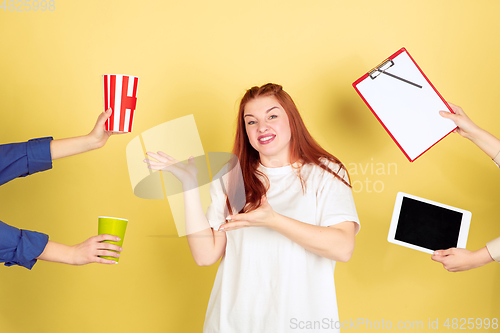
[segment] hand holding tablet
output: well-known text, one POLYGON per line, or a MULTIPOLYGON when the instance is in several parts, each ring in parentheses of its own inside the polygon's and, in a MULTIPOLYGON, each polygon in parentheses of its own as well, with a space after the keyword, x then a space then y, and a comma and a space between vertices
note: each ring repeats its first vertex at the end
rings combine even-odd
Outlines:
POLYGON ((455 272, 464 271, 480 267, 486 264, 494 261, 489 252, 486 246, 476 251, 470 251, 466 249, 458 248, 450 248, 450 249, 435 251, 431 258, 431 259, 442 264, 445 269, 451 272, 455 272))

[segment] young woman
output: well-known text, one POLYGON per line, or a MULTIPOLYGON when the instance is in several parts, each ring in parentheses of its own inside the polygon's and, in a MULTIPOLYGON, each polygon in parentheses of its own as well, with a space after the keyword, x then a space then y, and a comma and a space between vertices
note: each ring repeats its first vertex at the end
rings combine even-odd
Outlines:
POLYGON ((225 211, 229 201, 225 193, 235 193, 237 184, 229 179, 223 188, 220 182, 213 182, 210 189, 212 201, 205 218, 199 199, 194 158, 186 166, 162 152, 147 154, 156 160, 145 160, 152 169, 170 171, 183 182, 187 228, 196 224, 196 230, 205 229, 186 236, 195 262, 200 265, 211 265, 221 259, 208 307, 204 327, 204 333, 223 332, 293 332, 319 321, 324 325, 317 330, 324 331, 326 322, 330 332, 338 331, 339 325, 334 280, 335 261, 347 262, 352 256, 355 235, 360 228, 346 169, 340 161, 317 144, 307 130, 293 101, 280 85, 268 84, 261 87, 253 87, 246 92, 240 103, 233 154, 238 157, 244 182, 245 202, 241 210, 234 210, 228 217, 225 211))

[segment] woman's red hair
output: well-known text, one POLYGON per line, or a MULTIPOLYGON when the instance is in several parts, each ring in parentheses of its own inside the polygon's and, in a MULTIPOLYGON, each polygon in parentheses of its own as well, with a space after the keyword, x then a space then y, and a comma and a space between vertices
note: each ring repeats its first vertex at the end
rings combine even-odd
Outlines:
MULTIPOLYGON (((260 159, 259 153, 251 145, 247 136, 244 118, 244 112, 246 104, 250 101, 257 98, 265 96, 274 96, 284 109, 288 116, 291 133, 290 148, 290 159, 291 163, 298 162, 298 175, 305 191, 305 183, 300 174, 300 168, 306 164, 314 164, 322 168, 344 183, 347 186, 352 187, 337 173, 343 169, 347 172, 345 166, 334 156, 322 148, 312 137, 304 124, 297 108, 290 95, 283 90, 281 85, 269 83, 259 87, 255 86, 247 90, 240 103, 237 121, 237 126, 234 145, 232 153, 238 158, 241 168, 244 184, 237 184, 238 182, 229 183, 229 195, 236 193, 236 187, 244 185, 246 199, 246 203, 240 213, 252 211, 260 206, 262 196, 266 194, 269 182, 266 175, 258 170, 260 159), (335 171, 330 169, 322 159, 334 162, 339 165, 339 169, 335 171), (266 185, 260 179, 267 179, 266 185)), ((229 209, 230 207, 228 198, 227 203, 229 209)))

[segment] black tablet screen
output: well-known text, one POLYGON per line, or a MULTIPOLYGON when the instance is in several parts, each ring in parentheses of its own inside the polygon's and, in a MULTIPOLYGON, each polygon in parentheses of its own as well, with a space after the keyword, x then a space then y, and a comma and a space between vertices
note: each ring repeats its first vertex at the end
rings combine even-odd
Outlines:
POLYGON ((457 246, 462 217, 462 213, 454 211, 405 197, 403 197, 402 204, 397 229, 395 235, 395 239, 433 250, 446 249, 457 246))

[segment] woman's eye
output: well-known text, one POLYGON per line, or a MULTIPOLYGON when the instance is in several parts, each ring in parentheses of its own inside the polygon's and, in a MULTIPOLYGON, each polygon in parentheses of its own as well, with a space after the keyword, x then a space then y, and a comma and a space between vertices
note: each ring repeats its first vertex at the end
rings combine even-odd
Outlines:
POLYGON ((251 125, 255 123, 255 121, 250 121, 246 124, 251 125))
POLYGON ((268 118, 270 119, 274 119, 277 118, 277 115, 272 115, 268 118))

